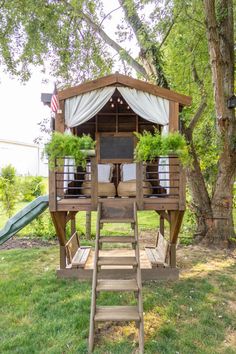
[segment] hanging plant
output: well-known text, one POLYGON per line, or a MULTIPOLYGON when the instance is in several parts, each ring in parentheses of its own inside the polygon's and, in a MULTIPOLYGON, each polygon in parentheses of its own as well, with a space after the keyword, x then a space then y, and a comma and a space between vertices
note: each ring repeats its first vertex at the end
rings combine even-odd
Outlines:
POLYGON ((63 166, 64 162, 64 158, 68 158, 73 159, 76 166, 82 166, 84 169, 86 166, 86 160, 88 156, 95 156, 95 142, 90 135, 83 135, 82 137, 78 137, 74 135, 65 134, 54 132, 50 141, 50 142, 45 145, 44 153, 45 152, 49 159, 49 165, 51 169, 55 169, 55 162, 57 159, 57 166, 63 166))
POLYGON ((176 132, 161 136, 159 130, 155 130, 154 134, 145 130, 143 134, 139 133, 134 133, 138 139, 138 142, 135 149, 134 154, 135 159, 137 162, 146 161, 154 161, 157 157, 164 156, 173 155, 177 155, 180 159, 183 165, 185 166, 190 164, 190 156, 188 152, 188 148, 186 142, 184 138, 180 133, 176 132))

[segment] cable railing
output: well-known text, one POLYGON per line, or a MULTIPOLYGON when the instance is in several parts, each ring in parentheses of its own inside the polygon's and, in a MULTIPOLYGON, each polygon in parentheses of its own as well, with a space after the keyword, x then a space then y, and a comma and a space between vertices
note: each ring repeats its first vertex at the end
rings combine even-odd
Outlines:
MULTIPOLYGON (((185 197, 185 180, 182 166, 177 156, 169 156, 167 157, 158 157, 155 161, 136 164, 136 193, 135 198, 140 209, 143 208, 144 203, 162 202, 162 200, 180 202, 184 209, 185 197)), ((90 203, 96 205, 99 197, 98 194, 99 185, 98 180, 98 166, 95 157, 87 158, 87 166, 85 170, 80 167, 76 167, 72 159, 65 158, 64 162, 61 158, 56 161, 56 166, 55 170, 50 172, 50 199, 54 199, 55 206, 57 201, 63 199, 83 199, 90 203)), ((112 181, 117 189, 121 176, 119 173, 121 164, 115 164, 112 181)), ((117 194, 112 198, 123 198, 117 194)))

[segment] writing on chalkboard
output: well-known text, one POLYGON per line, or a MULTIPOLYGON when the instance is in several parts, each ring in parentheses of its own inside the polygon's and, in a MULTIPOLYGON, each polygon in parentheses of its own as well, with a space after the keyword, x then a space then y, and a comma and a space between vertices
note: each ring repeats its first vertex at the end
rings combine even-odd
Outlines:
POLYGON ((100 159, 103 160, 131 160, 133 159, 134 147, 134 136, 127 136, 107 135, 108 136, 104 135, 105 136, 100 136, 100 159))

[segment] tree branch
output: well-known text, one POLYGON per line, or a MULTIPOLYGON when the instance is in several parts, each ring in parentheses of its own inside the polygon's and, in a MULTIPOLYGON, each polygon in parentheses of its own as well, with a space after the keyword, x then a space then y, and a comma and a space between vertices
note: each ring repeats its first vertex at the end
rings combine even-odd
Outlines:
POLYGON ((204 82, 203 81, 199 76, 196 68, 194 63, 193 61, 191 65, 192 69, 192 73, 194 81, 197 85, 199 88, 201 95, 201 100, 200 104, 191 121, 187 128, 185 130, 186 138, 188 135, 188 137, 189 142, 192 138, 192 134, 194 129, 202 115, 204 111, 207 106, 207 96, 205 92, 204 82))
POLYGON ((158 85, 168 88, 168 82, 164 74, 162 64, 161 57, 157 43, 153 42, 150 38, 148 31, 144 24, 140 19, 138 14, 136 10, 134 2, 131 0, 129 2, 129 4, 127 4, 126 0, 118 0, 123 9, 127 20, 132 28, 137 40, 140 47, 140 57, 148 74, 151 79, 156 81, 158 85))
POLYGON ((106 32, 90 18, 87 14, 83 13, 81 13, 82 19, 104 40, 107 44, 121 55, 123 54, 121 53, 125 53, 125 60, 139 73, 146 79, 148 80, 148 76, 146 71, 144 67, 137 62, 129 53, 116 42, 106 34, 106 32))
POLYGON ((162 41, 159 46, 159 48, 160 50, 163 44, 164 44, 170 33, 175 23, 175 21, 177 17, 178 16, 176 16, 171 23, 166 33, 165 34, 164 39, 163 37, 162 41))
POLYGON ((100 27, 101 26, 105 19, 109 16, 114 12, 121 8, 121 6, 118 7, 112 10, 107 14, 106 14, 100 23, 100 27))
POLYGON ((206 107, 207 107, 206 96, 203 96, 199 106, 190 123, 187 129, 188 130, 192 133, 194 129, 202 115, 206 107))

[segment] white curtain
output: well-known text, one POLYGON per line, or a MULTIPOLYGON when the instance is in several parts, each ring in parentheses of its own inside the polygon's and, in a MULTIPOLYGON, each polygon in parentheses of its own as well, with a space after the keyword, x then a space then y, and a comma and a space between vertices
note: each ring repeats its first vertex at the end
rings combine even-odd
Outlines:
POLYGON ((133 111, 143 118, 147 120, 156 124, 165 125, 169 124, 169 101, 167 100, 142 91, 125 87, 116 87, 133 111))
POLYGON ((101 89, 91 91, 87 93, 67 99, 65 103, 65 123, 67 127, 71 128, 79 125, 84 123, 90 119, 98 113, 104 106, 112 96, 116 88, 109 86, 101 89))
MULTIPOLYGON (((169 178, 170 177, 169 172, 169 158, 164 156, 159 159, 158 171, 159 175, 159 179, 163 179, 166 181, 162 181, 161 180, 160 185, 166 189, 167 194, 169 194, 169 189, 168 187, 170 183, 169 178)), ((169 125, 167 125, 163 127, 162 131, 162 135, 167 135, 169 131, 169 125)))
MULTIPOLYGON (((69 157, 65 157, 64 162, 64 192, 67 190, 68 186, 69 183, 74 180, 74 175, 76 172, 75 162, 73 158, 71 158, 68 156, 69 157)), ((67 128, 64 134, 72 135, 71 130, 67 128)))

